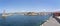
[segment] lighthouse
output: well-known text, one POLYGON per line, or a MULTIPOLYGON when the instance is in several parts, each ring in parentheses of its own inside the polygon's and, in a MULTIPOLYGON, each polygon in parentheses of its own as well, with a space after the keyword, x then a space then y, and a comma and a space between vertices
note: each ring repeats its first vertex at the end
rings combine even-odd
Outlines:
POLYGON ((6 13, 4 9, 2 15, 2 16, 6 16, 6 13))

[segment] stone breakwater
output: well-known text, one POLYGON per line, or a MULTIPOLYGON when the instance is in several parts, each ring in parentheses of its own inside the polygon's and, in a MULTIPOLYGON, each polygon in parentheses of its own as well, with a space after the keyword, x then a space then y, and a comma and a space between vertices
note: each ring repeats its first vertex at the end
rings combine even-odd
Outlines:
POLYGON ((48 20, 43 24, 40 26, 60 26, 60 25, 55 18, 51 17, 50 16, 49 20, 48 20))

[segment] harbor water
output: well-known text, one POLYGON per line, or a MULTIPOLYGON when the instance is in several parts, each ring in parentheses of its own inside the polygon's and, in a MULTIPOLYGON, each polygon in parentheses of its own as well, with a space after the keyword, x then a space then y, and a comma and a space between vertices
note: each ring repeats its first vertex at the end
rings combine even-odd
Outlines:
POLYGON ((36 16, 32 16, 20 15, 15 15, 4 17, 3 18, 0 14, 0 26, 39 26, 45 22, 45 21, 49 19, 50 16, 52 16, 52 14, 47 14, 49 15, 42 15, 44 16, 40 15, 42 16, 38 15, 36 16))

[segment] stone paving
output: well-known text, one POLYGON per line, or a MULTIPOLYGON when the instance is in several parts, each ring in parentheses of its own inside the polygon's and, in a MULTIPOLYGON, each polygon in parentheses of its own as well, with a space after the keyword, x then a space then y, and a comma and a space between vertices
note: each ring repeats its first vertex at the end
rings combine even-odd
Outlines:
POLYGON ((59 22, 54 18, 52 17, 51 16, 49 20, 46 20, 48 21, 41 25, 42 26, 60 26, 59 22))

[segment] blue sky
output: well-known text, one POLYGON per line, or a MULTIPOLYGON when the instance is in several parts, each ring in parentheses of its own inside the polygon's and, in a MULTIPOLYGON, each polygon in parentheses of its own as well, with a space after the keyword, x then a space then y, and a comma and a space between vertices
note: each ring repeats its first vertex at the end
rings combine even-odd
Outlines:
POLYGON ((46 11, 44 12, 49 12, 60 11, 60 0, 0 0, 0 13, 2 13, 2 12, 5 8, 6 12, 20 12, 29 11, 33 11, 42 12, 46 11))

